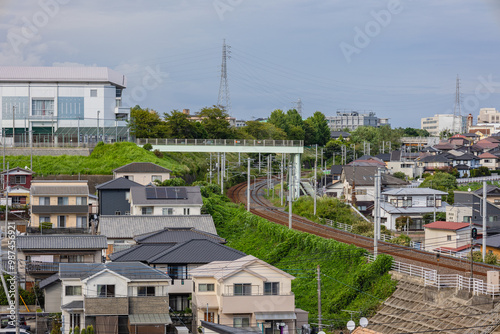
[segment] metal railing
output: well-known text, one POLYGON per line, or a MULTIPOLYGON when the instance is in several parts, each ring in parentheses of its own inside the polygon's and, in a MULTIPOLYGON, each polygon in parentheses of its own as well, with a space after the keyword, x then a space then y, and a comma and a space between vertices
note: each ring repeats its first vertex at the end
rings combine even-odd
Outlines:
POLYGON ((469 183, 478 182, 489 181, 500 180, 500 175, 492 175, 490 176, 486 176, 471 178, 458 178, 456 179, 457 183, 469 183))
MULTIPOLYGON (((414 277, 422 278, 424 281, 424 286, 431 286, 437 288, 437 289, 452 288, 459 290, 465 290, 470 292, 474 295, 488 295, 492 297, 499 296, 500 294, 500 284, 493 284, 487 283, 480 279, 465 277, 457 274, 447 275, 439 275, 436 270, 413 265, 397 261, 394 261, 392 265, 391 270, 414 277)), ((370 262, 374 260, 374 256, 370 253, 367 257, 370 262)))
POLYGON ((25 264, 25 268, 26 272, 36 273, 37 272, 58 272, 59 270, 59 262, 45 262, 31 261, 27 261, 25 264))
POLYGON ((304 142, 301 140, 258 140, 236 139, 178 139, 156 138, 151 139, 145 138, 139 138, 135 140, 137 145, 144 145, 148 143, 152 145, 186 145, 209 146, 264 146, 271 147, 275 146, 284 147, 292 147, 303 146, 304 142))

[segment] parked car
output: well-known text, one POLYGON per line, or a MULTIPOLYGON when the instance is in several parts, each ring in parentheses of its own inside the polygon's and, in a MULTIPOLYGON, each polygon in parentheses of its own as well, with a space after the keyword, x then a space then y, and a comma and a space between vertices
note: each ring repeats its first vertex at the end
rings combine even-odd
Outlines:
MULTIPOLYGON (((11 325, 10 326, 9 321, 11 321, 10 317, 6 316, 2 316, 1 319, 1 325, 0 327, 3 329, 11 329, 16 327, 11 325)), ((19 318, 20 328, 24 330, 29 332, 31 328, 29 327, 31 326, 27 325, 26 320, 24 316, 20 316, 19 318)), ((1 330, 0 333, 3 333, 1 330)))

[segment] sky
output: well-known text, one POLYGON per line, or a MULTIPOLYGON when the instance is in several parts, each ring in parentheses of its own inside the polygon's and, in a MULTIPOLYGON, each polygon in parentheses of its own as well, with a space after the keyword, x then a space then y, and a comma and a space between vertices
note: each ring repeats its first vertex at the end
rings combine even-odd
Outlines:
POLYGON ((130 107, 137 105, 156 110, 160 115, 175 110, 190 109, 192 114, 204 107, 217 104, 221 79, 222 47, 224 39, 228 45, 227 78, 230 101, 230 114, 238 119, 249 120, 269 116, 274 109, 286 110, 297 107, 297 100, 301 100, 303 117, 307 118, 318 110, 331 117, 338 111, 374 111, 378 117, 389 118, 393 127, 420 127, 420 118, 445 113, 453 113, 455 108, 457 76, 460 84, 460 111, 462 115, 472 114, 476 120, 480 108, 489 107, 500 109, 500 75, 498 68, 500 49, 500 4, 495 0, 372 0, 368 1, 312 0, 180 0, 158 1, 134 0, 22 0, 1 0, 0 5, 0 66, 91 66, 108 67, 126 75, 128 81, 123 100, 130 107))

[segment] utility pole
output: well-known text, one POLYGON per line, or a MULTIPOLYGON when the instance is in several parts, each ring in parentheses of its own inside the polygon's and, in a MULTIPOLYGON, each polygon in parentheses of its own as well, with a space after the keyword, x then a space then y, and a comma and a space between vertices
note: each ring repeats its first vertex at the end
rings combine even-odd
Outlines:
POLYGON ((379 208, 380 206, 380 194, 379 196, 380 189, 380 185, 379 187, 380 182, 379 177, 380 179, 380 168, 379 170, 378 168, 376 177, 374 179, 375 187, 375 200, 374 211, 375 209, 374 216, 374 247, 373 251, 375 260, 378 254, 378 238, 379 240, 378 231, 378 220, 380 212, 379 208))
POLYGON ((247 212, 250 212, 250 158, 248 158, 247 163, 247 212))
POLYGON ((318 303, 318 327, 320 332, 322 329, 322 316, 321 297, 321 282, 320 267, 321 266, 317 265, 317 283, 318 303))
POLYGON ((434 192, 434 201, 433 208, 434 206, 433 211, 433 220, 435 223, 436 219, 436 195, 434 192))
POLYGON ((292 172, 293 174, 292 164, 290 164, 289 167, 289 183, 288 187, 289 189, 288 193, 289 209, 289 229, 292 229, 292 208, 293 188, 293 177, 292 172))
POLYGON ((15 109, 16 107, 14 106, 12 107, 13 111, 13 136, 12 147, 16 146, 15 145, 15 109))
POLYGON ((483 181, 483 204, 482 235, 482 258, 483 262, 485 262, 486 252, 486 248, 487 228, 487 223, 486 225, 487 217, 486 219, 487 213, 487 185, 486 181, 483 181))
POLYGON ((280 167, 281 175, 280 179, 281 189, 280 194, 281 202, 281 206, 283 206, 283 202, 284 184, 283 176, 284 162, 284 155, 282 152, 281 157, 281 163, 280 167))
POLYGON ((316 143, 315 161, 314 178, 314 210, 313 215, 316 216, 317 206, 317 168, 317 164, 318 156, 317 158, 318 148, 316 143))
POLYGON ((97 127, 96 132, 97 130, 96 141, 96 145, 99 141, 99 122, 100 112, 98 109, 97 114, 97 127))
POLYGON ((212 183, 212 153, 210 153, 209 171, 209 175, 210 183, 212 183))
POLYGON ((221 172, 222 170, 221 177, 221 193, 223 196, 224 192, 224 185, 225 167, 225 154, 223 153, 221 157, 221 172))

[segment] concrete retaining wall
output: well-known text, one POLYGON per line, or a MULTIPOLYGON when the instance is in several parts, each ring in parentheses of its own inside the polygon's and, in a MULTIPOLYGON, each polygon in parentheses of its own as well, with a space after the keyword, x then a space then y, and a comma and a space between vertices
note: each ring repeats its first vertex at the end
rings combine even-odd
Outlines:
MULTIPOLYGON (((5 155, 10 156, 29 156, 33 153, 33 156, 59 156, 64 155, 85 156, 89 156, 92 151, 90 148, 33 148, 32 151, 29 147, 23 148, 9 148, 5 147, 5 155)), ((0 151, 2 155, 4 150, 0 147, 0 151)))

